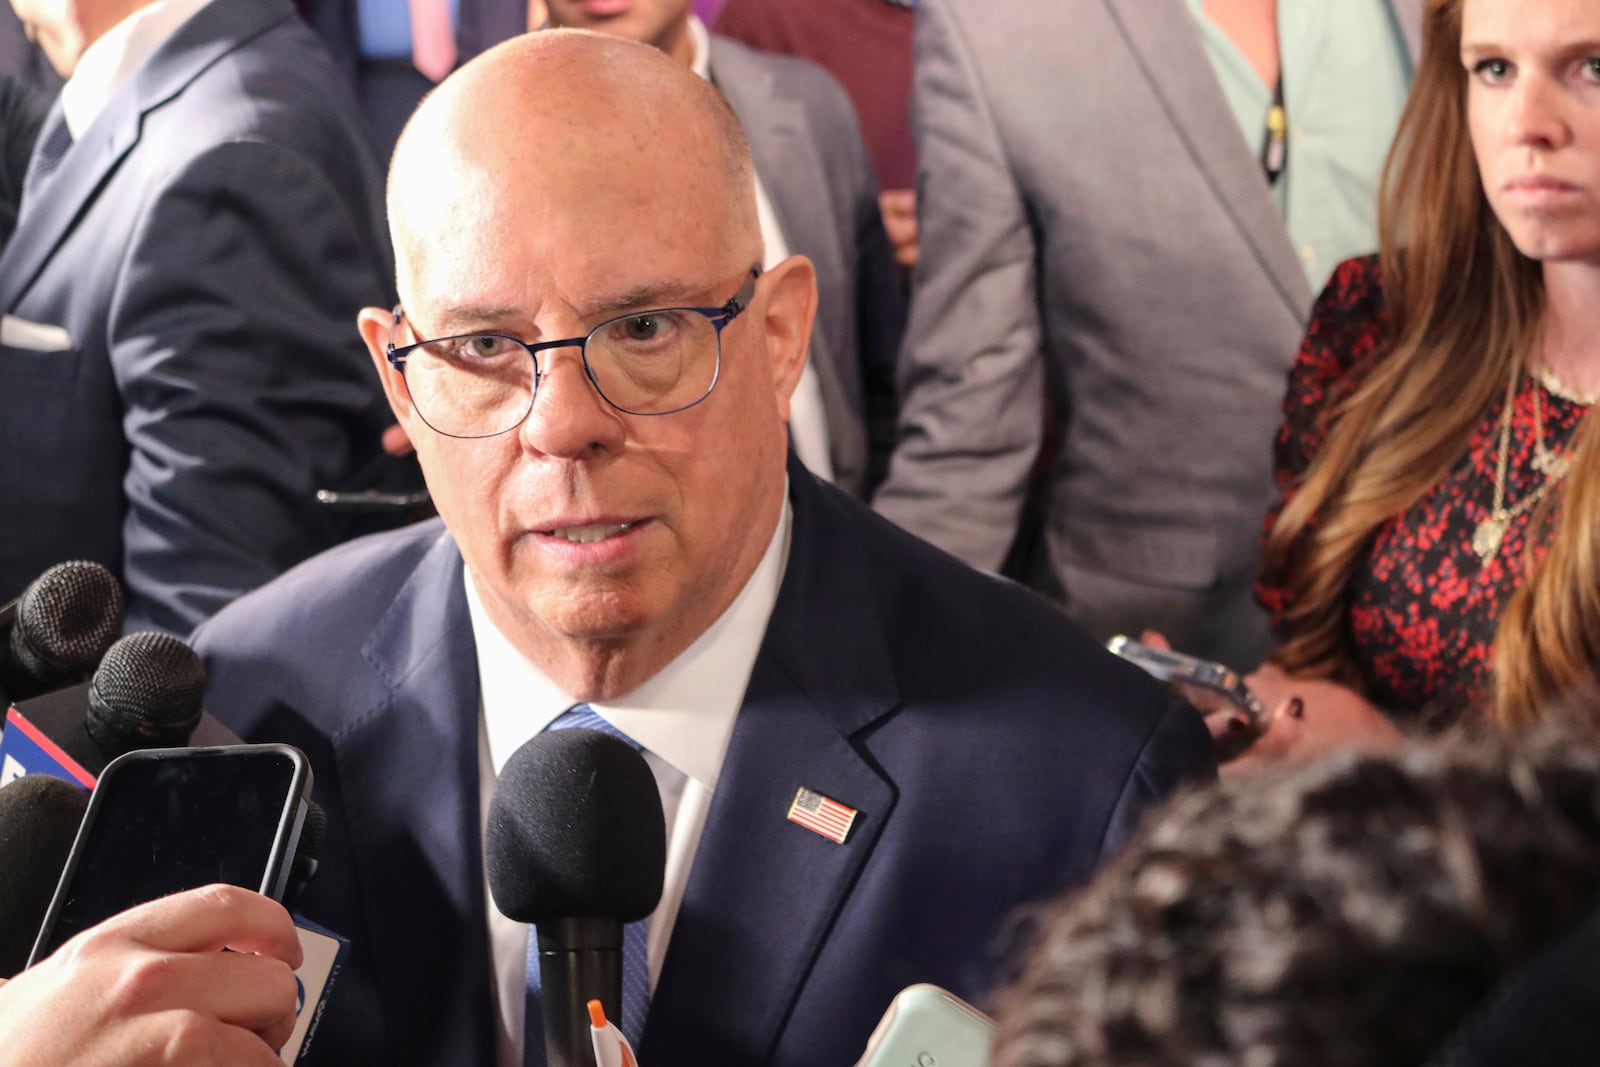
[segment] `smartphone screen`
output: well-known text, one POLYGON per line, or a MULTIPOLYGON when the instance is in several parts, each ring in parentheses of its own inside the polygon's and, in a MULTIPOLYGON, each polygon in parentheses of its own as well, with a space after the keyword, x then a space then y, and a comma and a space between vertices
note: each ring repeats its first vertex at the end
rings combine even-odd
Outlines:
POLYGON ((242 745, 222 747, 135 751, 117 759, 101 774, 33 955, 34 962, 45 957, 71 937, 131 907, 174 893, 213 883, 229 883, 281 898, 288 864, 299 833, 310 782, 308 763, 298 750, 282 745, 242 745))

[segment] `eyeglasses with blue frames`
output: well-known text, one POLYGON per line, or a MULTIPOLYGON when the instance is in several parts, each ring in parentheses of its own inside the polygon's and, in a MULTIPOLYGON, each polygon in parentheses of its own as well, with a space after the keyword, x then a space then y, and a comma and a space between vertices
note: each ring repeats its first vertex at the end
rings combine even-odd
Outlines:
POLYGON ((721 331, 749 306, 762 270, 756 263, 735 296, 719 307, 671 307, 632 312, 601 322, 585 336, 531 343, 501 333, 483 332, 436 338, 396 347, 391 335, 404 319, 403 308, 396 306, 386 359, 405 379, 417 414, 437 433, 458 438, 482 438, 506 433, 521 424, 531 410, 543 372, 538 353, 556 348, 579 347, 586 375, 600 396, 613 408, 632 415, 668 415, 694 406, 710 395, 720 375, 721 331))

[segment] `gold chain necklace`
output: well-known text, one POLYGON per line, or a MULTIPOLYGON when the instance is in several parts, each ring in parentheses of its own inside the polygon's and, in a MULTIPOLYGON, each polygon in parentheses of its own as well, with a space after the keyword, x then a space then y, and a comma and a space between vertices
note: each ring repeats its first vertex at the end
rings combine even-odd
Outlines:
POLYGON ((1506 507, 1505 496, 1511 427, 1516 388, 1520 375, 1520 366, 1513 364, 1503 409, 1492 508, 1489 516, 1482 520, 1474 530, 1471 545, 1485 568, 1498 553, 1511 522, 1539 503, 1570 470, 1571 457, 1548 450, 1544 443, 1542 428, 1542 407, 1539 396, 1539 385, 1535 381, 1533 395, 1535 436, 1533 465, 1545 478, 1539 487, 1511 507, 1506 507))
POLYGON ((1582 406, 1592 406, 1600 397, 1600 393, 1585 393, 1569 385, 1556 374, 1546 363, 1541 362, 1534 365, 1530 371, 1544 388, 1553 395, 1582 406))

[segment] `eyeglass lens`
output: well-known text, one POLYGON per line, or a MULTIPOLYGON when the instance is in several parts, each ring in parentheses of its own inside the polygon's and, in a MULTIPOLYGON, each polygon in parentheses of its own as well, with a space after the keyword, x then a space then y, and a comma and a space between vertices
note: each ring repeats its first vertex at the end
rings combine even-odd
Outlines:
MULTIPOLYGON (((716 380, 720 352, 718 331, 712 320, 691 309, 664 309, 619 317, 600 324, 588 336, 583 350, 589 373, 604 398, 620 410, 638 414, 666 413, 694 404, 709 392, 716 380)), ((415 406, 428 424, 440 432, 457 436, 487 436, 507 431, 520 423, 530 410, 535 387, 535 358, 549 359, 553 349, 534 355, 519 340, 496 334, 472 334, 423 342, 408 351, 405 377, 415 406)))

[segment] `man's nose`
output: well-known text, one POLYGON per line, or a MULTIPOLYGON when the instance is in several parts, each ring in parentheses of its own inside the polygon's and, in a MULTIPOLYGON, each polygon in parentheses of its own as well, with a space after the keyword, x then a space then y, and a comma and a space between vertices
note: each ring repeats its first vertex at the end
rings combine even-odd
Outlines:
POLYGON ((625 426, 620 413, 606 402, 588 377, 578 347, 547 350, 542 354, 543 360, 531 410, 519 431, 524 447, 539 453, 564 458, 585 458, 619 450, 625 440, 625 426))

